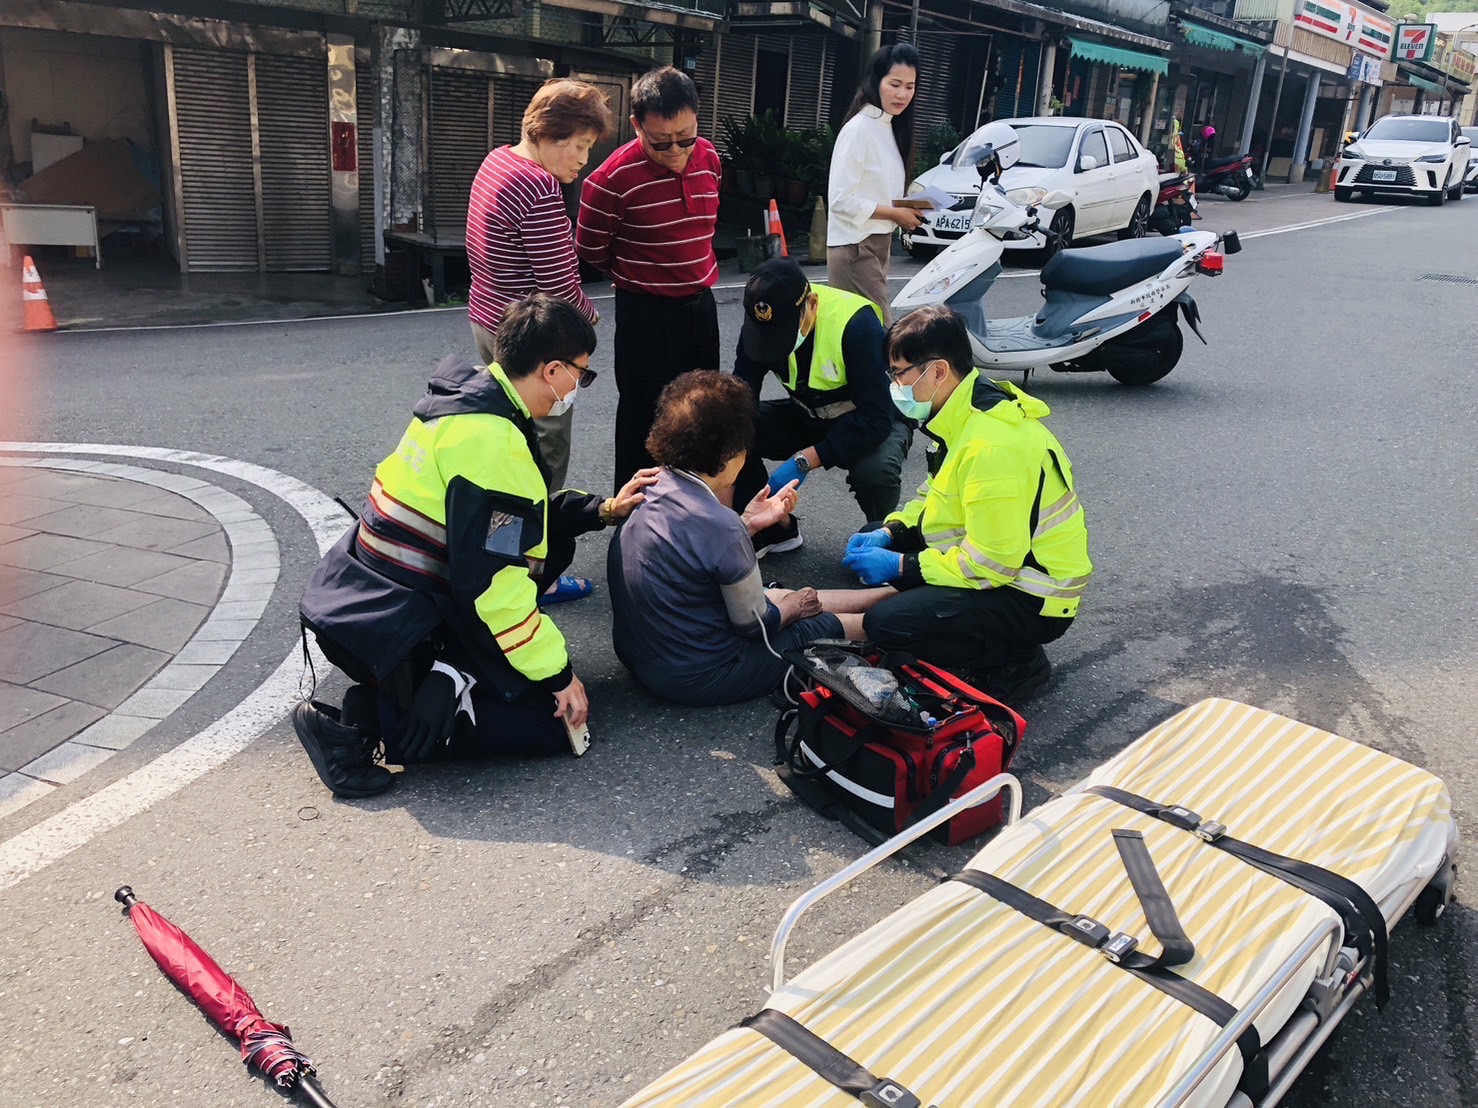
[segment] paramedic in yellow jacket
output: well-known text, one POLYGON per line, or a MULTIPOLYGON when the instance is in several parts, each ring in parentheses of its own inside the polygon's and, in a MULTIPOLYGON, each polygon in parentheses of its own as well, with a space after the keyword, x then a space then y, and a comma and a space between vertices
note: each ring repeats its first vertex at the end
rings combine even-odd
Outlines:
POLYGON ((326 657, 355 681, 339 709, 317 702, 298 705, 294 727, 323 782, 339 796, 369 796, 388 788, 394 779, 375 759, 382 742, 386 761, 401 764, 476 753, 549 753, 570 748, 569 730, 584 727, 588 711, 586 690, 573 671, 562 632, 538 607, 541 592, 571 561, 576 535, 622 520, 640 503, 657 470, 642 471, 611 499, 570 490, 551 492, 533 421, 565 412, 576 397, 596 342, 591 324, 566 303, 538 293, 509 307, 496 335, 494 364, 482 368, 450 356, 439 365, 397 448, 379 464, 361 517, 319 563, 299 604, 302 623, 316 635, 326 657))
POLYGON ((1007 703, 1022 703, 1045 688, 1052 670, 1042 646, 1059 638, 1072 623, 1092 571, 1084 510, 1074 490, 1071 465, 1059 441, 1039 420, 1049 414, 1048 406, 1009 384, 988 381, 973 368, 969 336, 962 318, 946 307, 927 307, 897 321, 887 334, 892 398, 903 416, 926 421, 924 431, 941 449, 917 497, 886 519, 882 527, 852 536, 843 562, 868 585, 892 584, 899 592, 870 609, 863 624, 868 639, 886 649, 904 650, 955 671, 1007 703))

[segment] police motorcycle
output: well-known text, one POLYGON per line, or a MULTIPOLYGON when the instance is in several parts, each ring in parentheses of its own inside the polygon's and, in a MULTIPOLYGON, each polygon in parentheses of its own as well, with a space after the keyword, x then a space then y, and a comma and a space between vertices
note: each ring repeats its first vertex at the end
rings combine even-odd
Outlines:
POLYGON ((1020 371, 1025 385, 1033 369, 1044 366, 1058 372, 1106 372, 1125 385, 1148 385, 1166 376, 1179 361, 1184 346, 1177 315, 1201 338, 1198 308, 1186 290, 1197 273, 1212 276, 1222 273, 1225 255, 1241 251, 1236 232, 1185 231, 1162 239, 1132 239, 1098 246, 1061 250, 1040 271, 1045 303, 1036 317, 988 320, 982 301, 1002 271, 1003 242, 1031 237, 1040 230, 1039 209, 1056 210, 1074 202, 1071 193, 1033 188, 1004 191, 999 179, 1020 157, 1019 139, 1011 126, 999 121, 979 130, 957 157, 955 165, 976 167, 982 182, 968 232, 925 265, 891 302, 898 315, 926 305, 945 304, 965 317, 976 364, 988 373, 1020 371))

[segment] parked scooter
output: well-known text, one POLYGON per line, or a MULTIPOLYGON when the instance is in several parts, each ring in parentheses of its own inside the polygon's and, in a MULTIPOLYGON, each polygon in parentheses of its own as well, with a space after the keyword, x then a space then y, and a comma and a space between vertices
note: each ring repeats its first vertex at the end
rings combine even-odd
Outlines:
POLYGON ((1190 225, 1198 206, 1195 196, 1195 177, 1191 174, 1171 174, 1160 175, 1160 191, 1148 224, 1149 229, 1166 236, 1171 236, 1179 233, 1190 225))
POLYGON ((1021 371, 1024 384, 1032 369, 1044 366, 1060 372, 1105 371, 1123 384, 1146 385, 1165 377, 1176 365, 1184 348, 1178 314, 1201 339, 1198 308, 1186 290, 1196 274, 1220 275, 1225 256, 1241 250, 1236 232, 1187 231, 1163 240, 1138 239, 1058 252, 1040 272, 1046 303, 1036 317, 989 320, 982 301, 1000 274, 1004 241, 1040 235, 1039 209, 1055 210, 1073 203, 1070 193, 1032 188, 1006 192, 999 185, 1000 174, 1020 159, 1020 143, 1012 127, 999 121, 979 130, 955 159, 956 166, 975 166, 983 183, 973 207, 970 230, 919 271, 891 303, 900 314, 930 304, 946 304, 965 318, 976 364, 988 372, 1021 371))
POLYGON ((1197 187, 1202 195, 1217 191, 1231 201, 1241 201, 1249 196, 1256 182, 1251 153, 1210 160, 1197 173, 1197 187))

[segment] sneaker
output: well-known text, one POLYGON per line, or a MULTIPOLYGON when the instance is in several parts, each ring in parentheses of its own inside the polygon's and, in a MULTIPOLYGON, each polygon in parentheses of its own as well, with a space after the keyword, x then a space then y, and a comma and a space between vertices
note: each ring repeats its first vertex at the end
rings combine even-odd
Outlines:
POLYGON ((1039 695, 1049 684, 1052 673, 1050 662, 1041 646, 1036 646, 1020 661, 992 669, 969 672, 965 679, 976 687, 1002 702, 1013 707, 1018 707, 1039 695))
POLYGON ((382 738, 379 709, 379 696, 376 689, 366 684, 355 684, 347 690, 341 702, 340 721, 344 727, 356 728, 365 736, 372 739, 382 738))
POLYGON ((762 558, 771 553, 787 553, 800 548, 804 541, 800 532, 798 518, 791 515, 787 525, 778 524, 763 530, 755 535, 752 540, 757 558, 762 558))
POLYGON ((378 763, 379 741, 367 737, 359 728, 346 726, 341 722, 338 710, 320 702, 299 702, 293 713, 294 728, 319 777, 335 796, 352 799, 371 797, 387 790, 394 783, 394 776, 378 763))

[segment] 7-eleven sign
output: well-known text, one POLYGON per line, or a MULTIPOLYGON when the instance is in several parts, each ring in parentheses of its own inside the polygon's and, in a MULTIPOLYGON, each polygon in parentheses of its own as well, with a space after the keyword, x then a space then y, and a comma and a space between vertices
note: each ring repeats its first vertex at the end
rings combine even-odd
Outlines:
POLYGON ((1404 23, 1397 26, 1396 40, 1393 57, 1399 61, 1428 61, 1432 54, 1435 43, 1436 26, 1431 24, 1410 24, 1404 23))

